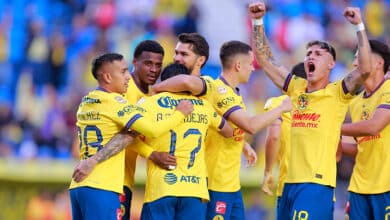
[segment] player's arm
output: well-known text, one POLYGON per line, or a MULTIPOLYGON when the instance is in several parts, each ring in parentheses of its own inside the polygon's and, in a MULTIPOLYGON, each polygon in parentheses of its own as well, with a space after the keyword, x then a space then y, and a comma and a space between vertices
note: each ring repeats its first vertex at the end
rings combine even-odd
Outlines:
POLYGON ((84 180, 91 172, 96 165, 97 164, 104 161, 120 152, 127 146, 133 142, 135 134, 130 132, 126 130, 124 130, 114 136, 105 146, 91 157, 80 161, 76 166, 72 175, 72 178, 77 182, 84 180))
POLYGON ((250 144, 246 142, 244 142, 243 149, 243 151, 242 151, 246 161, 246 167, 251 167, 256 165, 257 159, 257 155, 256 151, 252 148, 250 144))
POLYGON ((348 89, 349 93, 354 95, 364 83, 364 82, 369 75, 371 71, 371 57, 370 59, 371 50, 366 32, 363 25, 361 13, 359 8, 347 7, 343 13, 345 17, 351 24, 362 27, 357 30, 358 46, 358 51, 357 53, 359 65, 358 68, 350 73, 343 79, 346 87, 348 89))
POLYGON ((172 155, 167 152, 160 152, 156 151, 149 145, 144 142, 138 137, 131 146, 132 151, 133 150, 143 157, 150 160, 154 163, 160 167, 164 169, 169 169, 170 166, 176 166, 176 157, 172 155))
POLYGON ((232 112, 228 117, 229 120, 242 129, 248 133, 252 134, 252 135, 256 133, 260 130, 266 127, 278 118, 279 118, 282 113, 287 112, 292 110, 292 104, 290 99, 291 98, 287 97, 283 100, 282 104, 269 111, 262 114, 258 114, 254 116, 249 116, 245 110, 241 109, 232 112))
POLYGON ((346 155, 355 158, 357 154, 357 144, 354 138, 349 136, 342 136, 341 140, 342 150, 343 155, 346 155))
POLYGON ((205 93, 205 91, 206 87, 204 79, 201 78, 196 76, 181 74, 165 80, 152 86, 152 92, 157 93, 166 91, 171 92, 180 92, 184 91, 189 92, 193 95, 199 95, 205 93))
POLYGON ((266 10, 265 5, 262 1, 257 3, 253 3, 249 5, 249 13, 254 22, 253 23, 252 36, 253 34, 254 53, 257 61, 271 80, 275 83, 274 84, 280 88, 282 88, 286 78, 289 72, 286 68, 277 63, 273 56, 268 40, 265 34, 265 30, 262 21, 264 15, 266 10))
POLYGON ((347 123, 342 125, 341 130, 342 135, 357 137, 364 136, 371 136, 379 134, 390 122, 390 105, 387 105, 382 108, 383 107, 378 107, 374 113, 374 115, 370 119, 357 122, 353 123, 347 123))
POLYGON ((184 118, 193 111, 193 107, 192 103, 188 100, 182 100, 177 106, 175 110, 172 115, 165 119, 158 122, 150 117, 143 117, 139 116, 136 118, 132 119, 131 118, 126 128, 134 130, 148 137, 156 138, 167 132, 171 129, 184 122, 184 118))
POLYGON ((280 146, 281 124, 282 123, 280 119, 277 119, 267 128, 267 132, 265 146, 265 161, 264 176, 262 184, 262 188, 261 186, 263 192, 269 195, 273 195, 274 181, 273 175, 272 173, 273 167, 276 161, 280 146))

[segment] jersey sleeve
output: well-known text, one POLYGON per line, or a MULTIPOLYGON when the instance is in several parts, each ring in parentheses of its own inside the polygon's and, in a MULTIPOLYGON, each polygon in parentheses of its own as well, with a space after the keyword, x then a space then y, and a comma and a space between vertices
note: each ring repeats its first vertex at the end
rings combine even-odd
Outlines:
POLYGON ((203 84, 203 89, 201 93, 196 96, 201 96, 206 98, 204 99, 210 100, 212 99, 212 95, 214 90, 215 90, 214 80, 211 77, 207 76, 201 76, 200 79, 202 80, 203 84))
MULTIPOLYGON (((377 104, 379 104, 377 108, 381 108, 390 109, 390 86, 388 88, 388 89, 381 94, 381 98, 379 103, 377 104)), ((390 85, 390 84, 387 84, 389 85, 390 85)))
POLYGON ((133 141, 135 142, 131 145, 130 146, 132 149, 133 150, 143 157, 145 158, 149 158, 149 157, 154 150, 151 146, 143 142, 140 138, 140 136, 139 136, 133 141))
POLYGON ((344 81, 345 80, 340 80, 333 83, 335 85, 338 90, 340 100, 344 102, 348 102, 355 96, 351 94, 350 94, 346 85, 344 81))
POLYGON ((210 127, 211 127, 219 131, 220 130, 223 128, 226 122, 226 120, 217 113, 210 105, 209 112, 210 110, 211 120, 210 127))
POLYGON ((143 117, 137 120, 131 125, 131 129, 132 129, 148 137, 152 138, 156 138, 167 132, 171 129, 184 122, 185 116, 179 111, 175 110, 170 116, 163 119, 164 120, 156 121, 153 117, 154 114, 152 113, 154 109, 158 109, 158 107, 152 99, 148 97, 149 98, 144 98, 138 102, 139 108, 145 110, 143 117))

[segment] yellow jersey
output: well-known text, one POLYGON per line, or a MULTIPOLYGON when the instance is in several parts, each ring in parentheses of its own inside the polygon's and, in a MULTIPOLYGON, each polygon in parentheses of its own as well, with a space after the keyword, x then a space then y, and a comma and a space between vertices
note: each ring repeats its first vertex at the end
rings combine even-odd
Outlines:
POLYGON ((151 139, 146 137, 145 142, 156 149, 154 150, 169 152, 176 157, 177 167, 173 170, 166 170, 161 168, 150 161, 147 162, 147 178, 145 190, 145 202, 151 202, 156 200, 165 196, 188 197, 195 197, 207 200, 209 199, 207 184, 207 173, 205 159, 205 147, 204 142, 209 126, 217 130, 223 127, 225 120, 217 114, 209 102, 196 97, 181 93, 171 93, 165 92, 149 97, 145 98, 139 102, 140 107, 152 110, 148 112, 149 116, 155 118, 157 122, 172 114, 175 106, 183 99, 190 100, 194 106, 194 111, 185 118, 183 123, 157 138, 151 139))
MULTIPOLYGON (((279 198, 282 194, 284 185, 288 170, 288 163, 290 151, 290 138, 291 116, 291 112, 286 112, 281 115, 281 122, 282 120, 280 131, 281 129, 280 138, 280 146, 278 154, 279 166, 279 172, 277 194, 279 198)), ((279 106, 282 102, 287 96, 283 95, 278 97, 273 97, 268 99, 264 107, 264 111, 269 111, 279 106)))
MULTIPOLYGON (((358 150, 349 187, 349 191, 362 194, 375 194, 389 192, 390 188, 390 127, 388 124, 378 135, 372 136, 357 137, 358 150)), ((375 90, 375 92, 368 96, 364 91, 352 101, 350 105, 350 110, 352 122, 357 122, 370 119, 373 115, 376 109, 381 108, 390 109, 390 81, 385 79, 375 90)))
POLYGON ((344 120, 348 108, 348 104, 353 97, 347 90, 345 85, 342 80, 330 83, 324 88, 310 93, 306 92, 307 84, 307 80, 289 74, 285 82, 283 89, 291 98, 293 105, 291 124, 291 144, 290 159, 288 165, 288 171, 286 181, 288 183, 303 183, 308 182, 335 187, 336 183, 336 154, 340 137, 341 126, 344 120))
MULTIPOLYGON (((136 167, 136 162, 138 153, 136 151, 137 143, 134 143, 130 146, 126 147, 125 152, 125 174, 124 185, 128 187, 132 190, 133 190, 134 184, 134 178, 136 167)), ((131 79, 129 80, 127 92, 125 95, 125 97, 129 103, 136 105, 136 104, 141 98, 149 95, 148 91, 144 91, 136 84, 132 75, 131 79)))
MULTIPOLYGON (((83 98, 77 112, 77 120, 78 134, 80 141, 80 159, 84 159, 94 155, 99 150, 114 136, 123 129, 131 129, 150 137, 155 137, 167 131, 172 127, 181 123, 185 115, 176 111, 170 118, 159 125, 158 130, 154 121, 144 117, 146 110, 138 106, 130 105, 119 93, 111 93, 101 90, 94 90, 83 98)), ((85 186, 121 193, 123 192, 124 166, 124 160, 125 152, 121 151, 109 159, 97 164, 90 174, 82 181, 77 183, 73 179, 70 185, 70 189, 85 186)))
MULTIPOLYGON (((241 188, 240 183, 240 175, 241 155, 244 142, 244 138, 245 132, 229 121, 228 122, 234 131, 232 138, 226 138, 222 136, 214 130, 210 128, 208 137, 206 139, 206 160, 209 178, 209 189, 214 191, 225 192, 236 192, 241 188)), ((218 114, 228 119, 231 113, 237 110, 246 108, 238 89, 234 89, 228 85, 225 79, 221 77, 218 79, 214 80, 209 77, 203 77, 206 84, 206 93, 205 98, 212 101, 212 104, 218 114)))

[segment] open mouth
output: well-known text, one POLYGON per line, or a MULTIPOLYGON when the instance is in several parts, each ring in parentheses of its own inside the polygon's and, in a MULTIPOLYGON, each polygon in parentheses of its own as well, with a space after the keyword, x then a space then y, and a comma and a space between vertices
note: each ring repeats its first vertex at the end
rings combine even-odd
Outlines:
POLYGON ((314 63, 310 63, 312 62, 308 63, 308 67, 309 73, 314 72, 315 71, 315 67, 314 63))

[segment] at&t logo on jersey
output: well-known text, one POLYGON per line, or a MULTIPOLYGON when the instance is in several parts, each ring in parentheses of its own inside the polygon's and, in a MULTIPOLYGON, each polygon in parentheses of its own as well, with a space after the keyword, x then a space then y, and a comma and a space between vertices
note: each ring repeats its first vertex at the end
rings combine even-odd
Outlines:
POLYGON ((305 110, 309 103, 308 96, 306 94, 302 94, 298 97, 298 101, 297 105, 298 109, 303 110, 305 110))
POLYGON ((177 181, 177 176, 173 173, 168 173, 164 176, 164 180, 167 184, 172 185, 176 183, 177 181))

